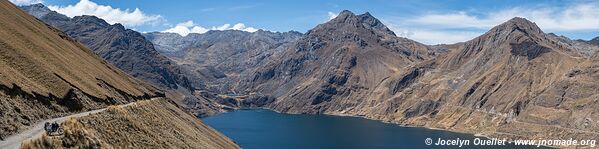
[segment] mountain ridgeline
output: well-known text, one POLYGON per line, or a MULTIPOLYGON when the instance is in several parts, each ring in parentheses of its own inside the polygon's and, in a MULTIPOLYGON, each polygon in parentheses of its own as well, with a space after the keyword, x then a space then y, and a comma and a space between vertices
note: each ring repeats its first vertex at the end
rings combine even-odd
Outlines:
MULTIPOLYGON (((482 35, 471 40, 449 45, 426 45, 397 35, 369 13, 357 15, 349 11, 341 11, 337 17, 304 33, 258 31, 253 33, 233 30, 221 31, 211 31, 201 34, 194 33, 184 36, 173 33, 132 33, 115 42, 101 42, 96 39, 86 39, 100 35, 117 36, 108 31, 124 29, 119 24, 97 34, 86 33, 89 25, 74 28, 58 27, 90 47, 130 47, 141 43, 153 52, 144 52, 161 58, 139 59, 140 63, 155 63, 142 61, 159 61, 157 66, 167 66, 185 73, 172 73, 175 84, 181 84, 178 78, 187 78, 187 84, 201 84, 201 91, 192 92, 206 98, 207 104, 217 104, 221 108, 263 107, 286 113, 330 114, 358 116, 405 125, 428 127, 470 133, 476 133, 496 137, 523 138, 598 138, 599 128, 599 104, 595 101, 599 95, 599 55, 598 38, 588 41, 576 41, 550 33, 545 33, 534 23, 523 18, 514 18, 491 29, 482 35), (118 43, 132 43, 127 46, 118 43)), ((127 62, 118 65, 120 58, 137 57, 137 52, 112 52, 103 55, 102 48, 94 48, 99 55, 129 72, 127 62)), ((52 17, 54 22, 79 20, 86 17, 52 17)), ((50 17, 48 11, 29 12, 44 21, 50 17)), ((141 68, 141 73, 160 76, 161 72, 141 68)))
POLYGON ((160 87, 171 89, 176 89, 180 86, 184 88, 193 90, 202 86, 198 84, 192 84, 190 80, 197 80, 197 78, 189 77, 191 75, 183 75, 184 72, 173 62, 166 57, 158 53, 154 48, 152 43, 148 41, 139 33, 130 29, 126 29, 120 24, 109 25, 106 21, 94 16, 78 16, 71 18, 51 10, 41 4, 36 4, 28 6, 23 6, 20 8, 48 24, 61 30, 91 49, 97 54, 112 64, 127 72, 133 76, 149 82, 160 87))
POLYGON ((595 99, 599 94, 597 62, 597 46, 545 33, 534 23, 522 18, 514 18, 493 28, 486 33, 469 41, 450 45, 429 46, 407 39, 396 36, 377 20, 368 13, 356 15, 348 11, 342 11, 338 17, 316 27, 253 70, 235 89, 246 94, 256 93, 270 95, 274 99, 263 105, 268 108, 287 113, 305 113, 361 116, 406 125, 439 128, 461 132, 485 134, 491 136, 515 138, 544 136, 548 138, 597 138, 599 124, 595 99))
MULTIPOLYGON (((224 67, 213 62, 245 62, 250 59, 226 59, 229 55, 212 54, 220 50, 231 51, 231 45, 239 45, 239 40, 220 39, 216 44, 210 36, 219 32, 211 32, 184 37, 175 34, 161 33, 145 34, 158 47, 163 47, 160 51, 178 62, 214 66, 214 71, 233 72, 240 68, 244 71, 237 76, 238 81, 230 82, 218 90, 245 95, 258 95, 263 98, 240 98, 227 100, 227 105, 243 107, 248 105, 263 107, 286 113, 303 113, 359 116, 406 125, 439 128, 462 132, 484 134, 490 136, 515 138, 544 136, 548 138, 571 138, 598 137, 599 127, 595 98, 599 95, 597 60, 599 48, 594 41, 574 41, 562 36, 544 33, 536 24, 523 18, 514 18, 493 28, 486 33, 469 41, 448 45, 424 45, 406 38, 398 37, 377 19, 368 13, 356 15, 349 11, 343 11, 335 18, 312 29, 295 40, 289 40, 252 65, 240 65, 243 67, 224 67), (217 57, 226 57, 217 61, 209 62, 217 57), (193 40, 192 36, 205 36, 193 40)), ((247 52, 257 47, 245 46, 247 52)))
POLYGON ((207 85, 208 90, 220 92, 231 92, 240 79, 248 75, 246 71, 257 67, 262 63, 269 59, 269 57, 279 52, 290 43, 299 39, 302 34, 294 31, 280 33, 260 30, 252 33, 243 31, 233 30, 226 30, 224 31, 209 31, 202 34, 192 33, 186 36, 181 36, 175 33, 166 33, 154 32, 144 34, 148 40, 154 43, 157 50, 177 62, 183 67, 192 71, 197 76, 201 77, 207 85))
POLYGON ((167 96, 180 105, 199 116, 203 116, 215 114, 222 111, 215 102, 211 101, 200 95, 193 94, 197 90, 204 90, 206 85, 203 80, 209 80, 206 78, 201 78, 189 69, 184 68, 160 53, 156 50, 151 42, 147 40, 141 33, 125 28, 120 24, 116 24, 110 25, 105 21, 97 17, 84 15, 71 18, 51 10, 42 4, 36 4, 28 6, 21 6, 20 8, 44 22, 54 27, 63 31, 68 35, 89 48, 95 53, 107 61, 136 78, 146 81, 156 86, 165 91, 167 96))
POLYGON ((410 66, 420 62, 432 59, 445 50, 436 49, 405 38, 398 37, 378 20, 369 14, 356 15, 348 11, 342 11, 338 17, 326 23, 320 25, 309 31, 300 39, 272 58, 262 66, 257 68, 253 73, 240 84, 240 89, 247 89, 251 92, 270 93, 277 98, 277 101, 270 105, 272 108, 286 112, 301 113, 325 113, 329 110, 343 111, 350 107, 365 105, 369 103, 376 102, 377 98, 371 98, 379 90, 385 88, 384 83, 390 77, 401 73, 410 66))

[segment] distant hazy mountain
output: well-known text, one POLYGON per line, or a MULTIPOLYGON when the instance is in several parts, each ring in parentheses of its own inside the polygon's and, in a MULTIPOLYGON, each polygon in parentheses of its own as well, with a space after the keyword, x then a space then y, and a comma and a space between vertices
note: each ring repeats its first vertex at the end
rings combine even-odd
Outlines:
POLYGON ((599 37, 597 37, 589 41, 589 43, 599 46, 599 37))
POLYGON ((241 76, 248 70, 252 70, 259 64, 269 59, 270 56, 278 52, 289 43, 296 41, 302 34, 298 32, 273 32, 260 30, 252 33, 243 31, 231 30, 223 31, 211 31, 201 34, 193 33, 183 37, 174 33, 164 33, 156 32, 144 34, 148 40, 152 41, 159 51, 180 64, 187 68, 195 71, 197 75, 203 78, 207 78, 207 86, 212 90, 216 90, 222 92, 230 92, 241 76))

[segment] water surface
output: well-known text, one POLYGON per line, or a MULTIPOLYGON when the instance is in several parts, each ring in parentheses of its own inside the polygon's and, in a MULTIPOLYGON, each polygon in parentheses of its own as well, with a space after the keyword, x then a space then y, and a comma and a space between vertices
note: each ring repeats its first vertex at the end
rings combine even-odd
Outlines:
POLYGON ((277 113, 272 111, 259 109, 260 110, 239 110, 205 118, 202 120, 207 124, 219 131, 233 140, 243 148, 248 149, 387 149, 410 148, 458 148, 458 146, 430 146, 425 144, 425 139, 432 138, 436 143, 438 138, 447 139, 454 139, 459 138, 463 140, 470 139, 470 146, 462 146, 462 148, 514 148, 517 146, 474 146, 473 141, 475 137, 473 135, 421 128, 404 127, 394 124, 385 123, 378 121, 355 117, 347 117, 323 115, 297 115, 277 113))

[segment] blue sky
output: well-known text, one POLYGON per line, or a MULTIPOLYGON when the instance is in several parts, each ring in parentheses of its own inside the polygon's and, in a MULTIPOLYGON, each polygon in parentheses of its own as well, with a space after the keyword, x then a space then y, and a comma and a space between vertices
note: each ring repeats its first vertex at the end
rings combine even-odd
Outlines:
POLYGON ((536 23, 546 32, 552 32, 574 39, 590 39, 599 35, 599 2, 573 0, 569 1, 553 0, 540 1, 504 0, 499 1, 485 0, 476 1, 468 0, 448 0, 444 1, 432 0, 402 0, 398 1, 384 0, 304 0, 300 1, 280 0, 262 0, 258 1, 238 0, 225 1, 199 0, 175 0, 163 1, 153 0, 141 1, 119 0, 10 0, 17 4, 24 4, 41 2, 53 9, 68 16, 87 14, 95 15, 106 20, 110 23, 121 23, 128 27, 141 32, 163 31, 180 33, 184 35, 191 32, 202 33, 208 30, 221 29, 235 29, 249 31, 260 29, 275 31, 288 31, 293 30, 305 32, 319 24, 325 22, 342 10, 346 9, 358 14, 369 12, 379 19, 400 36, 407 37, 427 44, 450 43, 469 40, 485 32, 492 27, 516 16, 524 17, 536 23))

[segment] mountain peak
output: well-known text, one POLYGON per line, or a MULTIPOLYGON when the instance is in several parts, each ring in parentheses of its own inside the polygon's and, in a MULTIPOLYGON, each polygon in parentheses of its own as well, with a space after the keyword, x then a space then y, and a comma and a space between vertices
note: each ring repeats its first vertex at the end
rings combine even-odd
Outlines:
POLYGON ((383 23, 373 16, 368 12, 365 13, 357 16, 359 19, 360 17, 360 22, 365 26, 382 32, 396 36, 394 32, 387 28, 383 23))
POLYGON ((343 10, 334 18, 329 21, 329 22, 344 23, 350 23, 356 20, 356 15, 352 12, 348 10, 343 10))
POLYGON ((27 12, 28 12, 33 16, 37 18, 40 18, 49 13, 53 11, 51 10, 44 5, 40 3, 37 4, 34 4, 26 6, 20 6, 20 10, 21 9, 27 12))
POLYGON ((537 27, 537 25, 535 23, 528 20, 524 18, 520 17, 515 17, 511 19, 506 22, 508 24, 512 24, 522 26, 526 26, 537 27))
POLYGON ((365 13, 360 15, 360 16, 369 17, 373 17, 374 18, 374 16, 372 16, 369 12, 365 12, 365 13))
POLYGON ((48 9, 46 6, 41 3, 38 3, 29 5, 31 7, 43 8, 48 9))
POLYGON ((599 46, 599 37, 597 37, 593 38, 593 39, 589 41, 589 43, 599 46))
POLYGON ((72 21, 77 22, 81 21, 83 22, 96 24, 102 26, 110 26, 110 24, 106 22, 106 21, 95 16, 89 15, 83 15, 81 16, 77 16, 73 17, 72 21))
POLYGON ((521 39, 520 37, 526 37, 526 39, 538 39, 545 38, 545 33, 534 23, 524 18, 519 17, 515 17, 499 25, 494 27, 487 32, 483 37, 487 37, 491 40, 500 40, 498 41, 521 39))
POLYGON ((346 16, 344 17, 350 16, 354 16, 356 15, 352 12, 348 10, 342 10, 338 15, 337 17, 346 16))
POLYGON ((495 29, 505 30, 512 31, 517 29, 523 32, 536 34, 543 33, 541 29, 533 22, 521 17, 515 17, 495 27, 495 29))
MULTIPOLYGON (((343 33, 344 32, 357 29, 358 28, 364 28, 375 32, 380 35, 384 34, 388 34, 394 36, 396 35, 389 29, 380 21, 376 18, 372 16, 369 12, 363 13, 365 14, 356 15, 352 12, 348 10, 342 10, 338 16, 331 20, 327 22, 316 27, 315 29, 322 28, 330 28, 334 30, 343 29, 343 33), (343 26, 347 28, 342 29, 343 26)), ((311 31, 307 32, 310 33, 311 31)))

